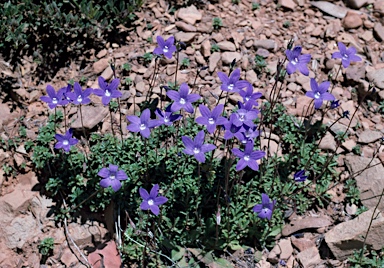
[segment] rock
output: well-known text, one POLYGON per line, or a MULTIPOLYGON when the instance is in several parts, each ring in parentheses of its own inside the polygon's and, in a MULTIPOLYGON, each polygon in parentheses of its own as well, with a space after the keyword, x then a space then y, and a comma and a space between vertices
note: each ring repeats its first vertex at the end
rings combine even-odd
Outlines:
POLYGON ((384 68, 379 69, 370 71, 367 72, 367 77, 369 81, 373 82, 373 84, 377 87, 381 89, 384 89, 384 68))
POLYGON ((384 27, 380 22, 376 22, 378 23, 375 23, 374 27, 374 31, 373 32, 375 36, 378 40, 379 41, 384 41, 384 27))
POLYGON ((282 235, 284 236, 288 236, 298 231, 305 229, 316 229, 329 226, 332 224, 332 220, 328 216, 322 215, 320 216, 313 216, 297 217, 290 222, 290 223, 285 225, 282 230, 282 235))
POLYGON ((346 4, 347 6, 355 9, 359 9, 365 5, 366 5, 368 1, 366 0, 346 0, 346 4))
POLYGON ((0 211, 6 211, 11 213, 15 215, 23 214, 27 212, 30 205, 31 201, 39 192, 33 191, 34 186, 38 184, 38 180, 34 173, 30 172, 30 173, 19 175, 20 182, 15 186, 14 191, 5 195, 0 198, 0 211))
MULTIPOLYGON (((93 128, 98 124, 108 115, 109 111, 107 107, 101 106, 97 106, 97 107, 86 105, 88 106, 82 106, 82 114, 83 118, 84 128, 88 129, 92 129, 93 128)), ((82 130, 82 125, 80 116, 80 112, 77 113, 77 117, 75 120, 71 125, 71 127, 75 130, 82 130)))
POLYGON ((76 244, 80 247, 89 245, 93 243, 102 241, 102 240, 107 238, 108 230, 96 221, 92 221, 88 220, 88 221, 82 224, 80 224, 73 222, 69 224, 68 225, 68 230, 72 238, 76 244))
POLYGON ((201 45, 201 52, 204 57, 209 57, 211 54, 211 50, 210 52, 211 46, 210 41, 207 39, 203 41, 201 45))
POLYGON ((99 74, 105 70, 109 65, 109 59, 107 58, 103 58, 93 64, 93 69, 94 73, 99 74))
POLYGON ((209 71, 212 72, 216 69, 219 61, 220 61, 221 55, 219 52, 214 52, 209 58, 209 71))
POLYGON ((121 267, 121 260, 120 255, 116 248, 116 245, 114 241, 110 241, 105 244, 101 244, 102 248, 100 248, 93 252, 88 255, 88 260, 92 266, 92 267, 96 268, 109 267, 113 268, 114 267, 121 267), (101 258, 104 257, 104 266, 101 265, 101 258))
POLYGON ((252 84, 253 84, 258 81, 257 75, 254 70, 250 69, 252 70, 248 70, 246 73, 246 80, 252 84))
POLYGON ((191 43, 194 39, 197 34, 198 33, 186 32, 177 32, 175 35, 175 39, 182 42, 187 43, 191 43))
POLYGON ((345 69, 346 74, 346 78, 349 80, 351 80, 357 83, 361 80, 359 79, 364 79, 365 77, 365 66, 361 65, 352 65, 345 69))
POLYGON ((296 3, 292 0, 279 0, 279 4, 283 7, 294 11, 296 7, 296 3))
POLYGON ((293 252, 293 250, 290 239, 281 239, 274 247, 270 252, 268 255, 267 260, 272 263, 275 264, 279 262, 279 260, 282 260, 287 261, 292 254, 293 252))
POLYGON ((340 260, 343 260, 352 255, 354 251, 359 251, 362 247, 371 219, 373 219, 368 235, 366 239, 366 246, 374 250, 381 250, 384 246, 384 218, 382 214, 379 210, 376 210, 373 218, 372 217, 375 209, 371 207, 371 209, 363 213, 353 220, 343 222, 337 225, 325 234, 325 241, 335 257, 340 260))
POLYGON ((199 21, 202 19, 202 15, 197 9, 194 5, 192 5, 186 8, 181 8, 178 12, 176 17, 192 25, 193 25, 197 22, 195 21, 199 21))
POLYGON ((10 109, 7 104, 8 103, 2 103, 1 101, 0 106, 0 115, 1 113, 0 122, 0 126, 4 123, 5 125, 5 121, 6 122, 11 118, 11 114, 10 109))
POLYGON ((258 55, 264 58, 267 58, 269 55, 270 54, 269 51, 263 48, 258 48, 256 52, 256 55, 258 55))
POLYGON ((314 236, 309 233, 304 233, 304 236, 299 238, 295 237, 296 236, 291 236, 291 242, 293 245, 293 246, 297 248, 300 252, 312 247, 316 247, 314 236))
POLYGON ((255 40, 253 45, 256 49, 259 48, 263 48, 272 51, 274 51, 276 47, 276 42, 273 40, 269 39, 266 39, 262 40, 255 40))
POLYGON ((306 96, 299 96, 296 101, 296 107, 294 111, 293 110, 294 115, 300 116, 301 117, 306 116, 313 113, 314 111, 313 103, 311 106, 311 99, 306 96))
POLYGON ((374 10, 378 12, 382 15, 384 15, 384 0, 377 0, 373 1, 374 3, 374 10))
POLYGON ((14 249, 18 248, 22 249, 25 243, 34 237, 38 237, 41 233, 40 229, 35 227, 37 227, 35 218, 30 214, 26 214, 28 215, 23 215, 16 217, 8 224, 3 228, 2 232, 5 238, 5 243, 9 249, 14 249))
MULTIPOLYGON (((379 200, 379 197, 384 186, 384 177, 381 175, 384 174, 384 166, 377 164, 381 161, 376 158, 373 159, 364 157, 351 155, 347 155, 344 160, 349 172, 353 174, 356 181, 356 184, 360 192, 360 198, 364 206, 368 208, 372 208, 376 206, 379 200), (368 164, 370 164, 371 168, 367 168, 368 164)), ((378 207, 379 210, 384 211, 384 202, 381 202, 378 207)))
POLYGON ((297 254, 296 259, 301 263, 302 267, 318 267, 317 265, 322 262, 321 258, 318 251, 317 247, 311 247, 297 254))
POLYGON ((96 57, 100 59, 107 55, 107 51, 108 53, 107 49, 103 49, 97 53, 96 57))
POLYGON ((324 136, 319 145, 319 148, 323 150, 328 150, 333 152, 336 151, 336 142, 333 136, 328 131, 327 134, 324 136))
POLYGON ((359 28, 363 23, 363 22, 360 16, 354 12, 348 11, 346 15, 343 20, 343 27, 346 29, 352 29, 359 28))
POLYGON ((310 4, 316 7, 322 11, 337 18, 341 18, 341 19, 345 17, 347 13, 348 8, 343 7, 324 1, 311 1, 310 4))
POLYGON ((226 52, 222 53, 222 60, 224 64, 230 64, 235 58, 237 62, 238 61, 241 59, 241 54, 237 52, 226 52))
POLYGON ((64 251, 61 256, 60 260, 65 266, 66 267, 79 267, 75 265, 79 263, 79 262, 76 256, 69 248, 65 248, 64 251))
POLYGON ((358 134, 358 142, 361 143, 367 144, 372 143, 378 140, 383 137, 383 135, 380 131, 366 130, 358 134))
POLYGON ((226 51, 236 51, 236 47, 235 46, 232 42, 227 41, 224 41, 217 43, 218 46, 221 50, 226 51))
POLYGON ((195 32, 197 31, 196 27, 187 23, 180 21, 179 21, 175 23, 176 26, 182 30, 186 32, 195 32))

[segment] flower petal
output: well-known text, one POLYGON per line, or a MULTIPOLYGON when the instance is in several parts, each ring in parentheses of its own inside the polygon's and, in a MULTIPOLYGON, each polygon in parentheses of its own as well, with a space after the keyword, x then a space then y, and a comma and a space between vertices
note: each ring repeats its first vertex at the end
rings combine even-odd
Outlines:
POLYGON ((99 184, 100 184, 100 186, 104 188, 108 188, 111 184, 111 180, 108 178, 104 178, 106 179, 102 179, 99 184))
POLYGON ((140 193, 141 198, 144 198, 142 199, 146 201, 151 198, 150 197, 150 196, 148 192, 144 188, 140 188, 139 191, 139 195, 140 193))
POLYGON ((159 206, 167 202, 168 200, 169 199, 163 196, 158 196, 160 197, 156 197, 154 200, 154 204, 158 206, 159 206))
POLYGON ((111 186, 114 191, 117 192, 121 187, 122 186, 120 181, 115 179, 113 180, 111 180, 111 186))
POLYGON ((155 199, 157 197, 159 190, 159 186, 160 185, 157 184, 153 185, 153 186, 150 192, 150 197, 151 199, 155 199))
POLYGON ((150 208, 151 212, 155 215, 157 215, 155 216, 159 215, 160 212, 159 207, 155 205, 151 205, 150 208))

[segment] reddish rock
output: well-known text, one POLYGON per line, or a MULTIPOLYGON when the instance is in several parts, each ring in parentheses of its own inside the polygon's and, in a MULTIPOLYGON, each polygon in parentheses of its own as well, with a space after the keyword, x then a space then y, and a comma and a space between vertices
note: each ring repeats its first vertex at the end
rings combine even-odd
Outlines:
POLYGON ((322 261, 318 251, 317 247, 311 247, 299 253, 296 257, 299 263, 301 263, 302 267, 317 267, 317 264, 321 263, 322 261))
POLYGON ((338 224, 335 227, 325 234, 325 240, 335 257, 342 260, 352 255, 354 251, 361 249, 369 226, 372 218, 372 224, 366 240, 366 246, 371 249, 378 250, 382 249, 384 246, 384 218, 380 211, 376 210, 373 219, 372 217, 374 208, 371 209, 363 213, 356 218, 352 220, 338 224))
POLYGON ((346 29, 352 29, 359 28, 363 23, 362 19, 361 19, 360 15, 354 12, 348 11, 346 15, 343 20, 343 27, 346 29))
POLYGON ((111 268, 120 267, 121 265, 121 260, 120 255, 116 248, 116 245, 114 241, 110 241, 105 244, 102 245, 102 248, 98 249, 95 251, 89 254, 88 259, 89 263, 91 264, 93 268, 100 268, 104 267, 107 268, 111 268), (104 266, 102 264, 103 262, 104 266))

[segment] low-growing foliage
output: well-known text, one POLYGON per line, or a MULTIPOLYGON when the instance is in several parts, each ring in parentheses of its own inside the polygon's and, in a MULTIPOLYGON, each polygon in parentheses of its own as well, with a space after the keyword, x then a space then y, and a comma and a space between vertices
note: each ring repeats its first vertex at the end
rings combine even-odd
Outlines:
MULTIPOLYGON (((227 265, 226 260, 215 257, 214 253, 238 249, 242 247, 269 248, 273 246, 275 237, 280 233, 286 216, 293 213, 302 214, 311 209, 327 206, 331 198, 327 192, 337 179, 336 164, 337 154, 321 151, 318 146, 330 128, 322 124, 322 120, 314 120, 312 115, 301 118, 288 114, 284 105, 280 103, 278 85, 285 76, 298 71, 304 75, 309 73, 307 65, 311 58, 310 54, 301 54, 301 46, 296 46, 293 50, 287 49, 286 54, 288 62, 286 70, 279 64, 276 83, 271 93, 263 99, 261 93, 254 91, 252 84, 245 80, 241 80, 241 69, 235 68, 236 60, 230 66, 230 73, 217 72, 221 85, 221 95, 217 96, 215 105, 211 105, 197 93, 195 84, 177 84, 177 79, 170 79, 167 86, 162 86, 163 94, 159 99, 149 100, 153 84, 140 110, 126 116, 128 135, 121 133, 121 123, 111 122, 110 132, 105 134, 94 132, 88 137, 84 128, 73 130, 67 123, 65 114, 57 112, 50 116, 46 125, 41 128, 33 149, 33 161, 45 180, 45 192, 65 205, 56 214, 58 220, 75 216, 77 211, 83 209, 99 212, 111 204, 115 212, 114 222, 120 227, 120 215, 126 215, 123 228, 116 228, 116 235, 124 241, 119 246, 125 260, 139 261, 144 265, 192 265, 198 261, 227 265), (234 105, 230 104, 228 98, 230 94, 239 94, 243 100, 234 105), (78 140, 81 135, 86 139, 86 143, 78 140), (56 134, 60 126, 66 130, 56 134), (202 116, 195 116, 198 108, 202 116), (186 257, 186 248, 192 257, 186 257)), ((121 117, 119 79, 115 77, 110 83, 99 77, 99 89, 82 89, 77 82, 70 86, 55 91, 51 86, 47 86, 48 96, 40 97, 52 109, 71 104, 78 106, 81 115, 81 107, 88 103, 89 91, 101 97, 102 104, 121 117)), ((328 90, 330 83, 326 81, 319 83, 311 78, 311 87, 305 95, 313 99, 310 106, 323 117, 325 109, 338 109, 339 104, 328 90)), ((185 46, 170 37, 166 40, 157 36, 158 45, 152 53, 147 53, 142 57, 151 62, 155 53, 155 67, 160 57, 172 58, 174 52, 178 53, 185 46)), ((347 182, 349 203, 356 203, 360 201, 354 184, 347 182)), ((266 65, 264 59, 255 57, 260 73, 266 65)), ((351 50, 339 45, 341 55, 347 53, 352 58, 351 50)), ((346 136, 345 132, 337 134, 338 147, 346 136)), ((125 72, 129 69, 127 65, 122 65, 125 72)), ((347 64, 342 57, 342 65, 347 64)))

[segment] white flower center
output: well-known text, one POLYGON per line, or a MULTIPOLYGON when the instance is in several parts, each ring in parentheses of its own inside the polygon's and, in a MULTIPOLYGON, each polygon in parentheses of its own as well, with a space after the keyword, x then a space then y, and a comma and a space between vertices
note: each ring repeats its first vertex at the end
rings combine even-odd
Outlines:
POLYGON ((53 104, 57 104, 58 102, 57 98, 53 98, 52 101, 53 104))
POLYGON ((346 60, 349 58, 348 54, 344 53, 346 54, 342 54, 342 58, 346 60))
POLYGON ((250 160, 250 156, 249 155, 245 155, 244 158, 245 161, 249 161, 250 160))
POLYGON ((210 125, 211 123, 211 125, 215 123, 213 118, 209 118, 208 121, 210 125))
POLYGON ((245 116, 244 115, 240 115, 239 120, 243 122, 245 120, 245 116))
POLYGON ((115 175, 111 175, 108 177, 112 180, 116 179, 115 178, 115 175))
POLYGON ((170 49, 166 46, 164 46, 163 51, 165 53, 167 53, 169 50, 170 49))
POLYGON ((145 124, 141 124, 139 128, 141 129, 139 130, 143 130, 146 129, 146 125, 145 124))
POLYGON ((234 86, 234 84, 230 84, 229 86, 228 84, 228 88, 230 91, 233 90, 234 86))
POLYGON ((179 100, 180 104, 184 105, 186 102, 184 98, 180 98, 180 102, 179 100))
POLYGON ((299 62, 298 59, 299 58, 295 58, 290 62, 294 65, 295 65, 299 62))
POLYGON ((68 140, 64 140, 63 143, 65 146, 69 144, 69 141, 68 140))
POLYGON ((105 92, 105 96, 109 97, 111 94, 107 89, 105 92))
POLYGON ((150 206, 154 205, 154 201, 151 199, 150 199, 147 201, 149 206, 150 206))
POLYGON ((82 97, 80 96, 78 96, 77 99, 78 102, 82 102, 82 97))
POLYGON ((200 149, 195 147, 193 150, 194 154, 198 154, 200 151, 200 149))
POLYGON ((166 115, 164 118, 164 122, 166 122, 166 123, 170 121, 168 117, 166 115))
POLYGON ((251 99, 248 97, 246 97, 245 100, 248 101, 251 99))
POLYGON ((318 92, 317 91, 314 95, 315 99, 319 99, 321 96, 322 95, 318 92))

